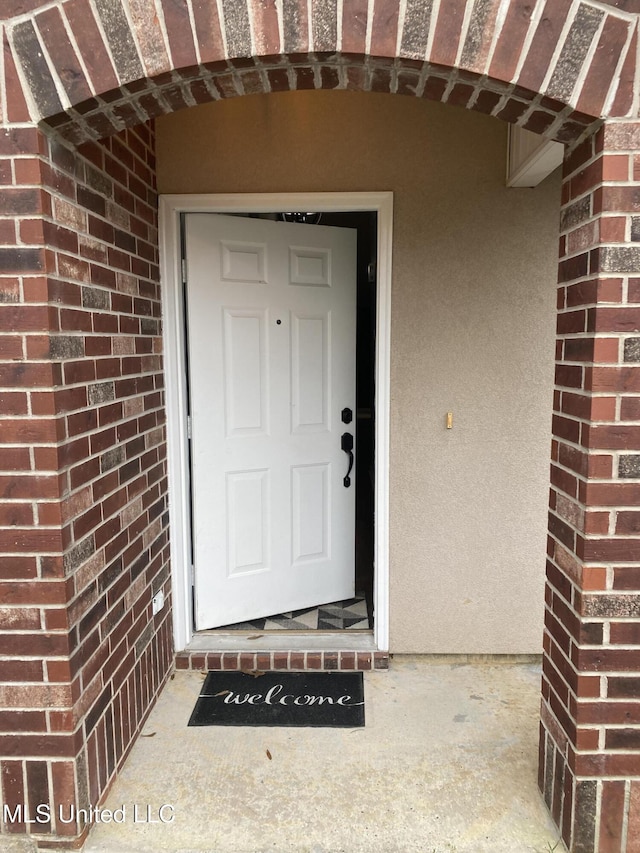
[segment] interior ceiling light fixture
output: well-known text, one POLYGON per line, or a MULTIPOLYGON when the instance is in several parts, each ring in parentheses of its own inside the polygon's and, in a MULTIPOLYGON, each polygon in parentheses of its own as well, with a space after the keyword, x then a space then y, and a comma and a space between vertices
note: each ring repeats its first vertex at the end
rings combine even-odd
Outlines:
POLYGON ((308 224, 319 224, 323 213, 303 212, 283 212, 279 215, 283 221, 308 224))

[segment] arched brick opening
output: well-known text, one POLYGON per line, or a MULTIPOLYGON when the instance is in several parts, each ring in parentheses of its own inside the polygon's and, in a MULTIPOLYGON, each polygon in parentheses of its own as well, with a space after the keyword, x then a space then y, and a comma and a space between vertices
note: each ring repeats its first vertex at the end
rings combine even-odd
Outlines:
POLYGON ((488 114, 565 143, 573 143, 598 122, 594 117, 568 107, 562 101, 464 70, 401 58, 393 60, 362 55, 315 53, 302 56, 232 59, 184 69, 147 80, 139 80, 104 94, 106 98, 91 98, 62 113, 45 117, 45 121, 63 137, 77 144, 91 138, 101 138, 115 133, 124 126, 131 126, 175 110, 215 100, 254 94, 311 89, 338 90, 342 89, 390 93, 434 100, 488 114))
MULTIPOLYGON (((2 791, 4 804, 97 804, 121 764, 170 668, 171 657, 169 610, 151 619, 150 595, 162 586, 169 596, 164 431, 152 118, 164 113, 223 97, 302 88, 352 88, 429 98, 490 114, 567 143, 560 242, 558 337, 539 785, 571 851, 632 851, 640 842, 638 551, 640 483, 639 337, 638 160, 636 67, 637 13, 634 2, 539 2, 533 9, 518 2, 456 0, 446 6, 424 2, 262 2, 135 0, 122 5, 105 0, 10 0, 3 24, 3 134, 0 139, 2 299, 7 318, 1 338, 3 404, 1 580, 11 631, 3 633, 2 791)), ((53 836, 75 839, 83 827, 57 821, 29 826, 21 819, 2 826, 7 833, 29 831, 44 844, 53 836)))

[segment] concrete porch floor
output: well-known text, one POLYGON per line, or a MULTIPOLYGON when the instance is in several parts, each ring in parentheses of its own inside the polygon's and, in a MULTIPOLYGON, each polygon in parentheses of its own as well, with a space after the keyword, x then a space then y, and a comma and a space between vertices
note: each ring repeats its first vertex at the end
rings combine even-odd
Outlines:
POLYGON ((202 685, 202 674, 177 671, 161 696, 104 806, 111 808, 126 807, 127 822, 95 825, 84 847, 85 853, 262 853, 269 850, 278 853, 484 853, 548 853, 559 840, 536 786, 540 671, 536 664, 437 662, 424 657, 393 657, 389 671, 365 672, 366 727, 358 729, 205 727, 188 729, 187 722, 202 685), (156 817, 162 804, 173 806, 162 813, 173 822, 133 823, 134 803, 140 818, 156 817))

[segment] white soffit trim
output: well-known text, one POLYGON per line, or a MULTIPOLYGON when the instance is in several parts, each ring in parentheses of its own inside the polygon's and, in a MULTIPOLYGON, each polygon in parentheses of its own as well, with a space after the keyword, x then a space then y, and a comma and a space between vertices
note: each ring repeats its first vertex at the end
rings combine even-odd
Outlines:
POLYGON ((506 183, 508 187, 535 187, 562 164, 564 156, 564 146, 560 143, 546 139, 537 134, 517 126, 509 126, 508 146, 507 178, 506 183))

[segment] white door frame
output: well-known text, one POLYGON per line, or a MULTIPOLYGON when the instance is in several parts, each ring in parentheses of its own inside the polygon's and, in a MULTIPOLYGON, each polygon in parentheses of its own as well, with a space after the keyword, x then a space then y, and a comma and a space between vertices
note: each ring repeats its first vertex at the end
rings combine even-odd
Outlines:
POLYGON ((369 211, 377 213, 377 299, 375 377, 375 416, 374 639, 377 650, 389 651, 389 420, 390 398, 390 343, 393 194, 389 192, 356 192, 352 193, 200 194, 160 195, 159 203, 160 267, 162 284, 164 363, 166 389, 168 476, 170 522, 169 527, 172 587, 174 638, 176 651, 184 650, 192 640, 193 630, 191 585, 193 576, 190 537, 190 484, 188 458, 187 412, 187 391, 180 215, 189 212, 223 213, 277 212, 295 210, 310 210, 320 212, 346 212, 369 211))

